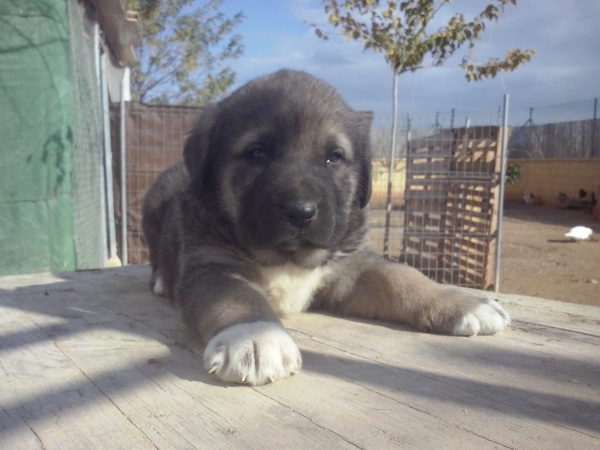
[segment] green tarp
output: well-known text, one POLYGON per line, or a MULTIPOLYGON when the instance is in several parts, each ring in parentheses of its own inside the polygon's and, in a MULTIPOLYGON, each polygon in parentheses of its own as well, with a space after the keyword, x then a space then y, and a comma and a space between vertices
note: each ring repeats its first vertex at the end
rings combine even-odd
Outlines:
POLYGON ((73 117, 67 0, 0 0, 0 275, 49 271, 75 270, 76 261, 73 237, 72 189, 73 117))

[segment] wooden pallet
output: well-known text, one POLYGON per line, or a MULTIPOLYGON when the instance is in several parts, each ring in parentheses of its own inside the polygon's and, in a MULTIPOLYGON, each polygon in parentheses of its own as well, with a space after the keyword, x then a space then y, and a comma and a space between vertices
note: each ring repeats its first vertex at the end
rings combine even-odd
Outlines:
POLYGON ((495 244, 497 236, 497 205, 501 157, 501 142, 502 130, 498 127, 472 127, 474 128, 445 131, 431 136, 413 140, 408 150, 405 194, 406 214, 401 260, 414 267, 439 282, 483 289, 493 288, 495 244))

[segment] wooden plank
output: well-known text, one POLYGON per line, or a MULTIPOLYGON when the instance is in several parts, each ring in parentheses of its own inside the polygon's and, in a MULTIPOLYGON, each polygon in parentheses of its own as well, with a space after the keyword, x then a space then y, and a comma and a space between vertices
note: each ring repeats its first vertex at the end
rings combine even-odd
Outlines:
POLYGON ((0 443, 3 448, 9 448, 13 450, 29 450, 38 449, 43 450, 44 446, 42 442, 35 433, 23 419, 19 416, 13 417, 0 408, 0 443))
MULTIPOLYGON (((371 379, 364 383, 364 370, 370 372, 373 367, 386 368, 377 362, 366 361, 309 339, 303 339, 302 333, 297 333, 293 336, 299 341, 304 360, 304 369, 296 381, 288 386, 275 384, 266 387, 264 393, 279 402, 294 405, 294 409, 321 426, 346 437, 358 448, 406 448, 437 449, 441 441, 447 449, 478 448, 493 448, 488 440, 431 415, 428 411, 416 408, 402 398, 395 398, 382 391, 377 385, 377 379, 371 379)), ((403 375, 400 371, 387 371, 382 376, 398 379, 403 375)))
POLYGON ((46 335, 10 298, 3 294, 0 298, 0 359, 0 404, 2 412, 2 448, 80 449, 87 447, 94 448, 152 449, 153 445, 78 367, 46 335))
POLYGON ((569 331, 573 337, 580 337, 580 335, 587 335, 593 338, 600 337, 600 308, 591 306, 574 304, 531 297, 501 294, 489 294, 506 302, 510 307, 518 312, 521 321, 546 327, 569 331))
MULTIPOLYGON (((290 442, 305 442, 308 447, 351 448, 346 440, 315 424, 289 407, 276 402, 261 394, 259 388, 236 389, 218 382, 203 369, 201 357, 187 349, 177 345, 170 345, 167 352, 161 353, 153 352, 146 346, 140 345, 127 349, 122 346, 104 349, 96 347, 95 338, 88 343, 74 340, 59 344, 86 372, 95 383, 110 395, 111 399, 133 423, 146 431, 156 448, 212 448, 221 447, 234 448, 242 445, 247 448, 283 448, 290 442), (100 360, 91 356, 98 351, 106 352, 108 357, 100 360), (124 370, 128 362, 135 367, 124 370)), ((294 380, 284 380, 280 385, 285 386, 294 380)))
POLYGON ((460 338, 419 333, 400 325, 331 317, 318 314, 295 314, 285 320, 304 355, 304 370, 290 379, 257 388, 225 386, 202 369, 201 347, 185 332, 175 308, 148 293, 149 267, 137 267, 63 275, 0 278, 0 328, 0 387, 10 377, 11 393, 0 388, 0 447, 5 448, 207 448, 438 448, 442 441, 444 448, 600 448, 600 309, 514 296, 500 296, 516 325, 508 331, 492 337, 460 338), (125 435, 132 432, 142 444, 125 435))
MULTIPOLYGON (((100 391, 118 411, 121 418, 141 431, 152 448, 193 448, 238 447, 241 441, 246 448, 284 448, 291 442, 303 442, 307 447, 326 448, 354 448, 345 439, 315 424, 309 419, 259 393, 256 389, 226 389, 203 369, 201 356, 184 347, 188 344, 193 345, 171 307, 147 293, 146 283, 132 282, 130 277, 107 277, 97 272, 88 274, 88 282, 80 283, 75 276, 70 283, 52 286, 29 295, 25 292, 15 292, 20 304, 41 323, 33 325, 52 334, 53 342, 46 341, 46 336, 35 337, 36 342, 46 342, 76 367, 89 383, 100 391), (149 307, 159 310, 147 317, 139 313, 149 307), (57 317, 71 319, 50 324, 57 317), (129 295, 118 297, 112 294, 119 291, 129 295), (144 319, 156 326, 158 331, 148 326, 144 319)), ((78 445, 85 441, 91 447, 119 448, 118 441, 113 441, 110 433, 101 441, 79 425, 69 427, 70 434, 58 433, 53 440, 42 434, 43 443, 46 448, 59 448, 63 439, 68 439, 78 445)), ((38 402, 54 405, 57 401, 54 396, 45 394, 31 400, 28 409, 40 409, 40 420, 52 420, 55 415, 75 415, 82 407, 96 412, 96 401, 83 396, 76 405, 66 402, 60 405, 60 411, 50 415, 38 402)), ((99 410, 94 418, 97 428, 104 429, 110 424, 119 425, 110 417, 104 417, 99 410)), ((70 391, 85 391, 79 380, 66 380, 70 391)), ((123 448, 136 448, 133 440, 123 438, 123 448)), ((8 403, 11 416, 21 413, 10 407, 11 399, 2 399, 8 403)), ((60 390, 60 382, 49 380, 50 384, 60 390)), ((147 277, 147 267, 142 278, 147 277)), ((48 360, 45 354, 39 358, 48 360)))
POLYGON ((311 342, 317 342, 323 346, 314 352, 323 353, 337 351, 336 359, 342 359, 342 353, 352 369, 351 377, 354 383, 376 386, 378 392, 463 429, 470 431, 494 443, 511 448, 573 448, 574 442, 585 442, 592 448, 600 448, 599 368, 566 354, 559 354, 554 350, 546 352, 528 344, 521 344, 517 332, 510 331, 499 336, 479 339, 460 339, 416 333, 393 325, 374 327, 371 323, 338 319, 305 316, 295 319, 294 326, 301 332, 310 335, 311 342), (371 340, 362 343, 350 337, 362 332, 369 333, 371 340), (508 337, 513 338, 510 346, 505 345, 508 337), (372 340, 378 342, 376 347, 369 345, 372 340), (570 381, 576 372, 577 382, 570 381))

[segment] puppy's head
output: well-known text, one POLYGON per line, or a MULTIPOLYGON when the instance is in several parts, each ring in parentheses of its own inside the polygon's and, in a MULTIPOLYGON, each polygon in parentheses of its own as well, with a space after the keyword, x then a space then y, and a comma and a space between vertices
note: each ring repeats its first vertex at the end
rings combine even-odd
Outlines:
POLYGON ((217 212, 230 223, 240 244, 248 248, 281 256, 308 255, 316 251, 336 249, 358 225, 371 194, 371 170, 369 136, 372 113, 352 111, 331 86, 305 73, 284 70, 252 81, 221 102, 205 109, 199 124, 186 143, 184 156, 197 196, 210 195, 217 212))

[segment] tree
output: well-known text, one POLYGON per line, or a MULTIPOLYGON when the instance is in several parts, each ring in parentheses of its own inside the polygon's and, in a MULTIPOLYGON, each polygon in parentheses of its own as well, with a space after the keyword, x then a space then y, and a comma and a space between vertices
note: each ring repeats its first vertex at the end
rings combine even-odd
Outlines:
POLYGON ((131 69, 132 96, 137 102, 190 105, 202 105, 213 101, 222 96, 235 81, 235 73, 228 67, 222 68, 222 62, 239 57, 243 52, 240 35, 231 35, 236 26, 242 22, 244 15, 240 12, 229 18, 218 10, 224 0, 210 0, 199 6, 192 0, 127 0, 129 8, 138 11, 139 22, 145 45, 137 49, 138 61, 131 69))
MULTIPOLYGON (((467 21, 463 14, 455 13, 446 24, 436 31, 430 31, 430 24, 442 7, 452 0, 414 0, 399 2, 388 0, 385 6, 380 7, 380 0, 324 0, 325 10, 329 17, 329 23, 340 28, 347 40, 361 41, 365 50, 369 49, 383 53, 393 72, 393 120, 391 138, 391 156, 388 185, 386 212, 386 224, 384 240, 384 257, 389 255, 389 230, 392 202, 392 178, 394 166, 397 122, 398 76, 408 71, 412 72, 427 67, 443 66, 462 46, 467 45, 468 52, 462 59, 460 66, 464 69, 467 81, 475 81, 495 77, 499 72, 512 71, 522 64, 529 61, 536 53, 532 50, 508 50, 504 59, 490 58, 486 63, 480 64, 473 60, 470 53, 486 28, 486 22, 497 21, 504 10, 505 5, 510 4, 516 5, 516 0, 493 0, 473 20, 467 21), (361 20, 366 16, 368 20, 361 20)), ((328 34, 317 28, 315 32, 320 39, 328 40, 328 34)))

